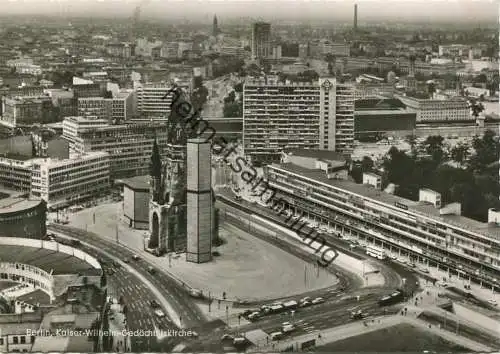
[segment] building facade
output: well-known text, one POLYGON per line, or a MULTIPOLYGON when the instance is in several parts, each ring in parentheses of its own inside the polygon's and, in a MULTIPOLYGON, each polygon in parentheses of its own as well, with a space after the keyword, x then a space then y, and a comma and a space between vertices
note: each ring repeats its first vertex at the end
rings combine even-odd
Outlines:
POLYGON ((29 192, 31 188, 31 180, 32 160, 24 160, 24 161, 8 158, 4 158, 0 157, 0 185, 6 188, 22 192, 29 192))
POLYGON ((353 152, 354 132, 354 88, 350 85, 338 84, 334 78, 320 78, 317 82, 305 83, 291 83, 267 82, 263 80, 255 80, 246 82, 244 86, 243 120, 243 139, 244 153, 254 161, 278 162, 281 150, 288 148, 304 148, 336 151, 348 155, 353 152))
POLYGON ((172 95, 167 95, 172 86, 171 84, 165 82, 159 83, 140 83, 134 82, 134 87, 137 97, 137 113, 142 117, 161 120, 165 121, 170 113, 170 108, 172 101, 172 95))
POLYGON ((110 175, 112 180, 119 178, 124 178, 145 175, 149 172, 148 166, 152 152, 153 144, 156 136, 162 158, 167 155, 167 144, 168 130, 166 124, 146 122, 145 123, 100 126, 86 128, 82 126, 78 128, 77 136, 71 135, 68 128, 68 133, 64 133, 64 137, 70 140, 70 150, 76 153, 87 153, 101 151, 105 151, 109 153, 110 157, 110 175))
POLYGON ((60 160, 48 158, 46 159, 37 159, 33 161, 32 180, 31 194, 35 197, 45 199, 49 208, 60 208, 85 201, 103 194, 109 190, 110 186, 110 160, 108 152, 95 152, 87 154, 71 156, 69 159, 60 160))
POLYGON ((397 95, 396 97, 402 101, 407 106, 408 110, 416 113, 416 123, 461 122, 472 122, 476 119, 471 115, 469 106, 466 100, 458 98, 443 100, 422 99, 418 99, 410 97, 397 95))
POLYGON ((132 178, 126 179, 123 182, 123 193, 124 197, 123 201, 124 211, 124 216, 127 220, 130 228, 149 230, 149 194, 150 188, 147 177, 141 176, 132 178))
POLYGON ((276 190, 275 200, 281 207, 298 215, 303 215, 325 224, 336 233, 356 236, 389 249, 393 248, 401 250, 416 257, 424 257, 447 264, 451 267, 457 268, 457 261, 464 265, 461 269, 471 275, 480 276, 485 283, 495 284, 500 268, 500 230, 497 225, 479 222, 460 216, 460 204, 456 203, 442 207, 440 200, 433 191, 422 190, 421 200, 417 202, 404 199, 384 192, 372 186, 360 185, 350 181, 330 179, 321 171, 304 168, 293 164, 266 165, 265 175, 271 188, 276 190))
POLYGON ((52 119, 53 108, 51 99, 47 96, 41 96, 37 97, 2 97, 2 115, 1 122, 6 125, 12 127, 25 124, 42 123, 49 123, 52 119))
POLYGON ((252 58, 257 59, 263 59, 268 58, 272 55, 271 48, 271 24, 262 22, 258 22, 253 24, 252 29, 252 58))
POLYGON ((188 262, 201 263, 209 262, 212 258, 212 238, 214 211, 214 199, 211 180, 212 171, 211 164, 211 143, 203 138, 198 138, 194 139, 189 139, 187 145, 187 217, 189 221, 187 225, 187 238, 186 259, 188 262))
POLYGON ((10 198, 0 199, 0 237, 8 237, 31 238, 40 240, 44 238, 46 234, 46 218, 47 206, 44 200, 38 199, 28 199, 15 197, 8 197, 10 198))

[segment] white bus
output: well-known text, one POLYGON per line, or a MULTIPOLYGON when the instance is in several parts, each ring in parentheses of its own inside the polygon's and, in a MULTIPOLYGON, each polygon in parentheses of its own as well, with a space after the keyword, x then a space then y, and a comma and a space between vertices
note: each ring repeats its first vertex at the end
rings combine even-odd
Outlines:
POLYGON ((386 259, 386 255, 383 249, 382 248, 371 245, 367 245, 366 248, 366 254, 368 255, 376 258, 382 260, 386 259))

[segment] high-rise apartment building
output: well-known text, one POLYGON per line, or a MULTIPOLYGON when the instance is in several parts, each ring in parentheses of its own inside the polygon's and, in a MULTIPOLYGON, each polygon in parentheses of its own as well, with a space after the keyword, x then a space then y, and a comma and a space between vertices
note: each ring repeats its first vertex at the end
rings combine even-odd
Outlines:
POLYGON ((189 139, 187 143, 187 217, 189 221, 187 224, 187 243, 186 258, 187 262, 202 263, 212 260, 212 254, 211 250, 212 240, 214 204, 211 183, 211 143, 203 138, 197 138, 195 139, 189 139))
POLYGON ((262 22, 258 22, 253 24, 252 31, 252 58, 257 59, 267 58, 272 55, 271 46, 271 24, 262 22))
POLYGON ((253 161, 268 162, 279 161, 281 150, 289 148, 301 148, 337 151, 349 157, 353 150, 354 134, 354 86, 347 84, 338 84, 335 78, 321 78, 317 81, 308 83, 284 83, 261 79, 247 81, 244 86, 243 123, 243 139, 244 153, 253 161))

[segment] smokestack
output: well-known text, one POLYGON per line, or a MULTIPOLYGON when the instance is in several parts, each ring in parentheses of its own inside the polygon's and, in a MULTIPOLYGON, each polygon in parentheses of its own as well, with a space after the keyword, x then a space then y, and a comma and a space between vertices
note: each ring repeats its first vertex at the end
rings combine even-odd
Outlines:
POLYGON ((356 3, 354 6, 354 19, 353 28, 355 32, 357 29, 357 14, 358 6, 356 3))

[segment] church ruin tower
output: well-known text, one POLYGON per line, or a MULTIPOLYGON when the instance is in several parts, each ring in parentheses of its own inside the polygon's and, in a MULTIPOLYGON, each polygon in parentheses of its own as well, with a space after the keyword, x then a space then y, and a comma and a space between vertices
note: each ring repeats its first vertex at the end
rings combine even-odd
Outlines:
POLYGON ((151 189, 149 215, 150 223, 150 236, 146 247, 158 255, 173 251, 183 250, 186 246, 187 219, 186 186, 187 139, 189 134, 185 126, 185 118, 177 112, 185 113, 177 107, 181 104, 186 103, 184 96, 180 93, 172 105, 170 115, 167 122, 168 130, 168 136, 164 159, 161 160, 158 146, 154 147, 151 159, 151 179, 152 185, 151 189))

